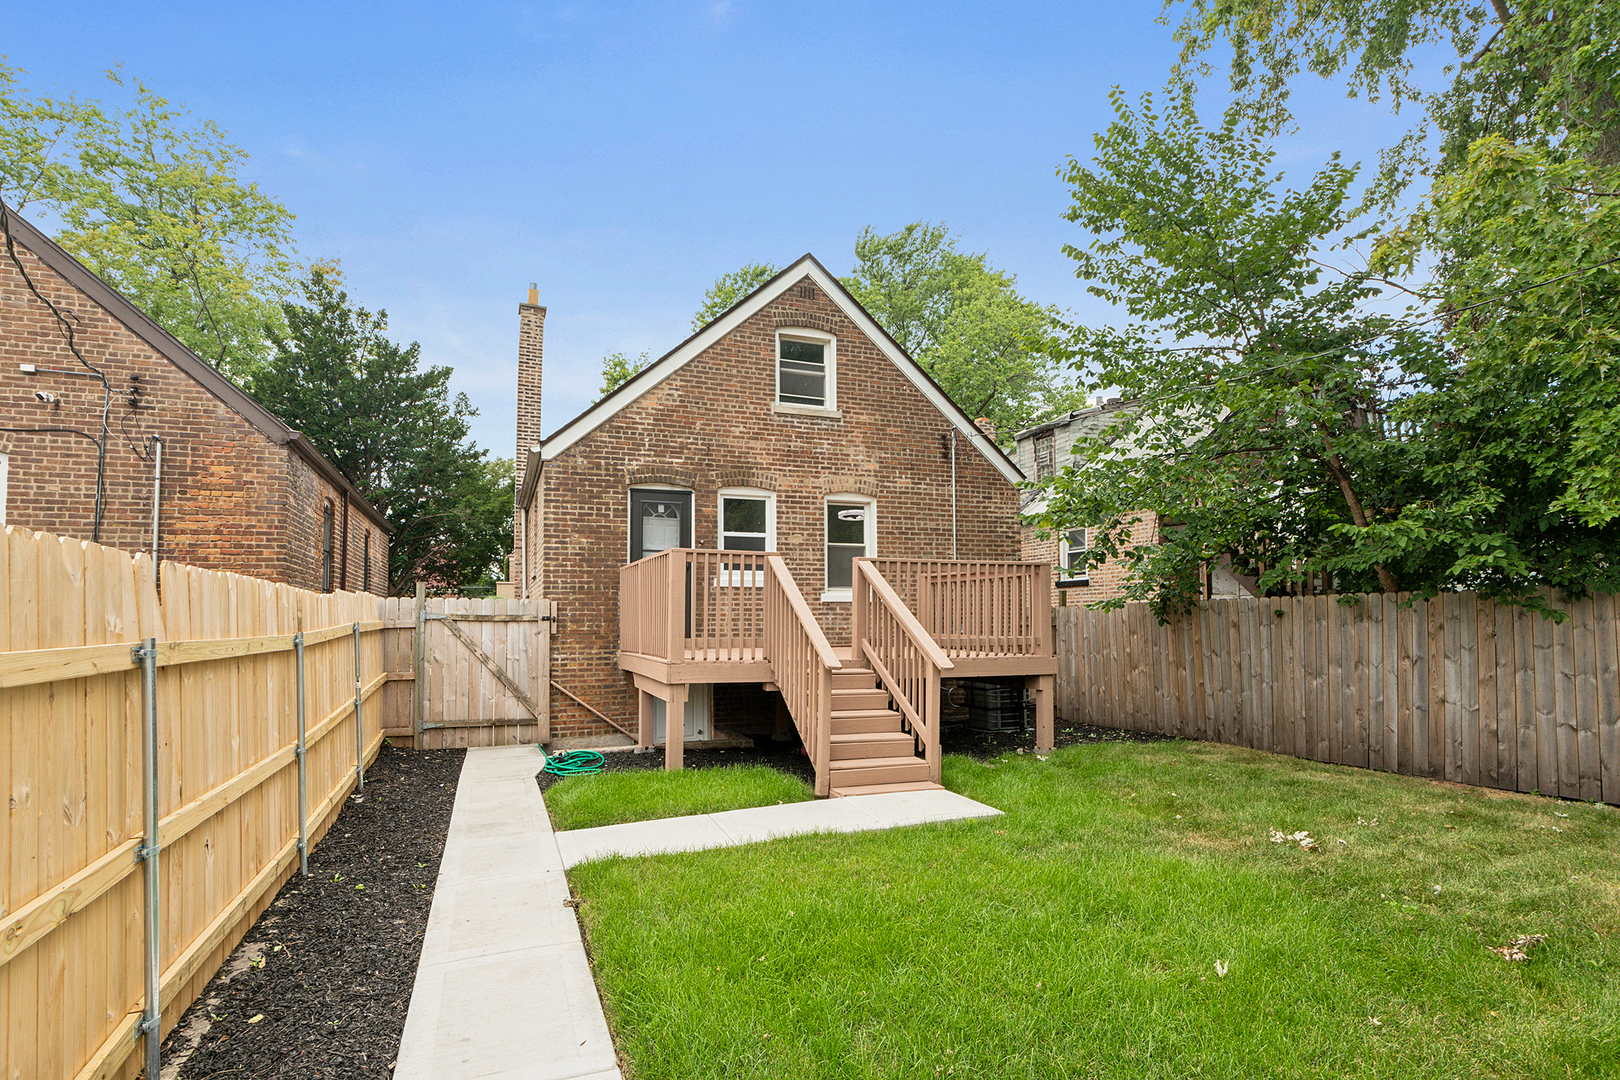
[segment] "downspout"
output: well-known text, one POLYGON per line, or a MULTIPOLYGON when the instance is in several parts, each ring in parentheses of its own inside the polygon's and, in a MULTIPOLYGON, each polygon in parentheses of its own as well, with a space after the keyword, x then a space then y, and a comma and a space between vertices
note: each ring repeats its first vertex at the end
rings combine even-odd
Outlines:
POLYGON ((154 466, 153 476, 151 554, 155 582, 161 578, 158 573, 159 557, 159 544, 160 506, 163 440, 157 436, 153 436, 154 466))
POLYGON ((957 492, 957 429, 953 426, 950 431, 952 494, 951 504, 952 512, 952 560, 958 560, 958 531, 957 492))
POLYGON ((342 560, 339 575, 339 589, 347 592, 347 573, 349 550, 349 509, 350 501, 348 495, 344 492, 344 510, 342 522, 343 533, 342 552, 342 560))
POLYGON ((521 583, 520 581, 519 599, 527 600, 528 576, 527 568, 528 532, 529 512, 527 506, 520 508, 521 533, 520 562, 521 583))

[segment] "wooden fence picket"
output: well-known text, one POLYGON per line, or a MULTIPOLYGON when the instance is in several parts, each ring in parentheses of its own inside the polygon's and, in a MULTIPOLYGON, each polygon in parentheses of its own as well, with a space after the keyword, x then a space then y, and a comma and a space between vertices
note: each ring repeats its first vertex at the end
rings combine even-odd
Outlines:
POLYGON ((1211 740, 1320 760, 1485 786, 1620 804, 1620 596, 1600 596, 1553 605, 1567 617, 1558 623, 1520 606, 1466 593, 1448 593, 1425 602, 1408 594, 1205 600, 1161 625, 1143 603, 1110 612, 1062 606, 1053 613, 1059 669, 1056 692, 1059 714, 1071 721, 1211 740))

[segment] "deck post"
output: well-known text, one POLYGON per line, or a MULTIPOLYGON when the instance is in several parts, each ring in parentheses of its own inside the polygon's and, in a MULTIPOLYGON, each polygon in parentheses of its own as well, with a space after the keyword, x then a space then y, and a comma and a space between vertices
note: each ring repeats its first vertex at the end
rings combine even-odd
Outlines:
POLYGON ((638 748, 652 749, 655 742, 655 697, 643 689, 638 689, 639 718, 638 733, 638 748))
POLYGON ((930 664, 927 676, 923 717, 927 726, 925 752, 929 770, 929 780, 936 784, 942 783, 942 757, 940 745, 941 707, 941 678, 939 669, 930 664))
POLYGON ((1053 692, 1055 677, 1051 675, 1026 676, 1026 685, 1035 697, 1036 725, 1036 751, 1040 753, 1051 752, 1055 741, 1053 692))
POLYGON ((866 663, 863 645, 866 636, 867 616, 867 583, 864 577, 865 567, 865 560, 856 560, 852 570, 852 587, 851 637, 852 659, 855 667, 864 667, 866 663))
POLYGON ((685 658, 686 599, 685 583, 688 552, 684 549, 675 549, 667 557, 667 645, 664 658, 672 663, 681 663, 685 658))
POLYGON ((666 702, 666 743, 665 766, 668 771, 680 771, 683 767, 684 733, 684 719, 688 690, 687 684, 671 684, 670 689, 670 697, 666 702))

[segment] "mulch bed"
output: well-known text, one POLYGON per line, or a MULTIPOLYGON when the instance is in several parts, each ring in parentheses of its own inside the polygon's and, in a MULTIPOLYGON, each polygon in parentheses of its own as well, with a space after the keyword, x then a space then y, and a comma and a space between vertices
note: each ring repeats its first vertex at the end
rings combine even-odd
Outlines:
POLYGON ((412 751, 385 746, 367 773, 364 795, 351 797, 326 837, 309 853, 310 877, 293 876, 165 1042, 164 1062, 180 1062, 179 1078, 390 1078, 401 1038, 465 751, 457 750, 412 751))

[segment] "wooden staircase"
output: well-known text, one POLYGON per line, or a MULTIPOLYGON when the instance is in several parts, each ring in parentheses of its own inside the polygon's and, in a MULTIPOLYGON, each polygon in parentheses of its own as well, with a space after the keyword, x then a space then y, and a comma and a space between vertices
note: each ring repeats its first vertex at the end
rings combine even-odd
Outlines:
POLYGON ((831 797, 919 790, 939 790, 941 786, 929 780, 929 763, 917 755, 915 736, 903 730, 902 714, 893 708, 889 693, 881 688, 873 670, 846 666, 832 673, 831 745, 831 797))

